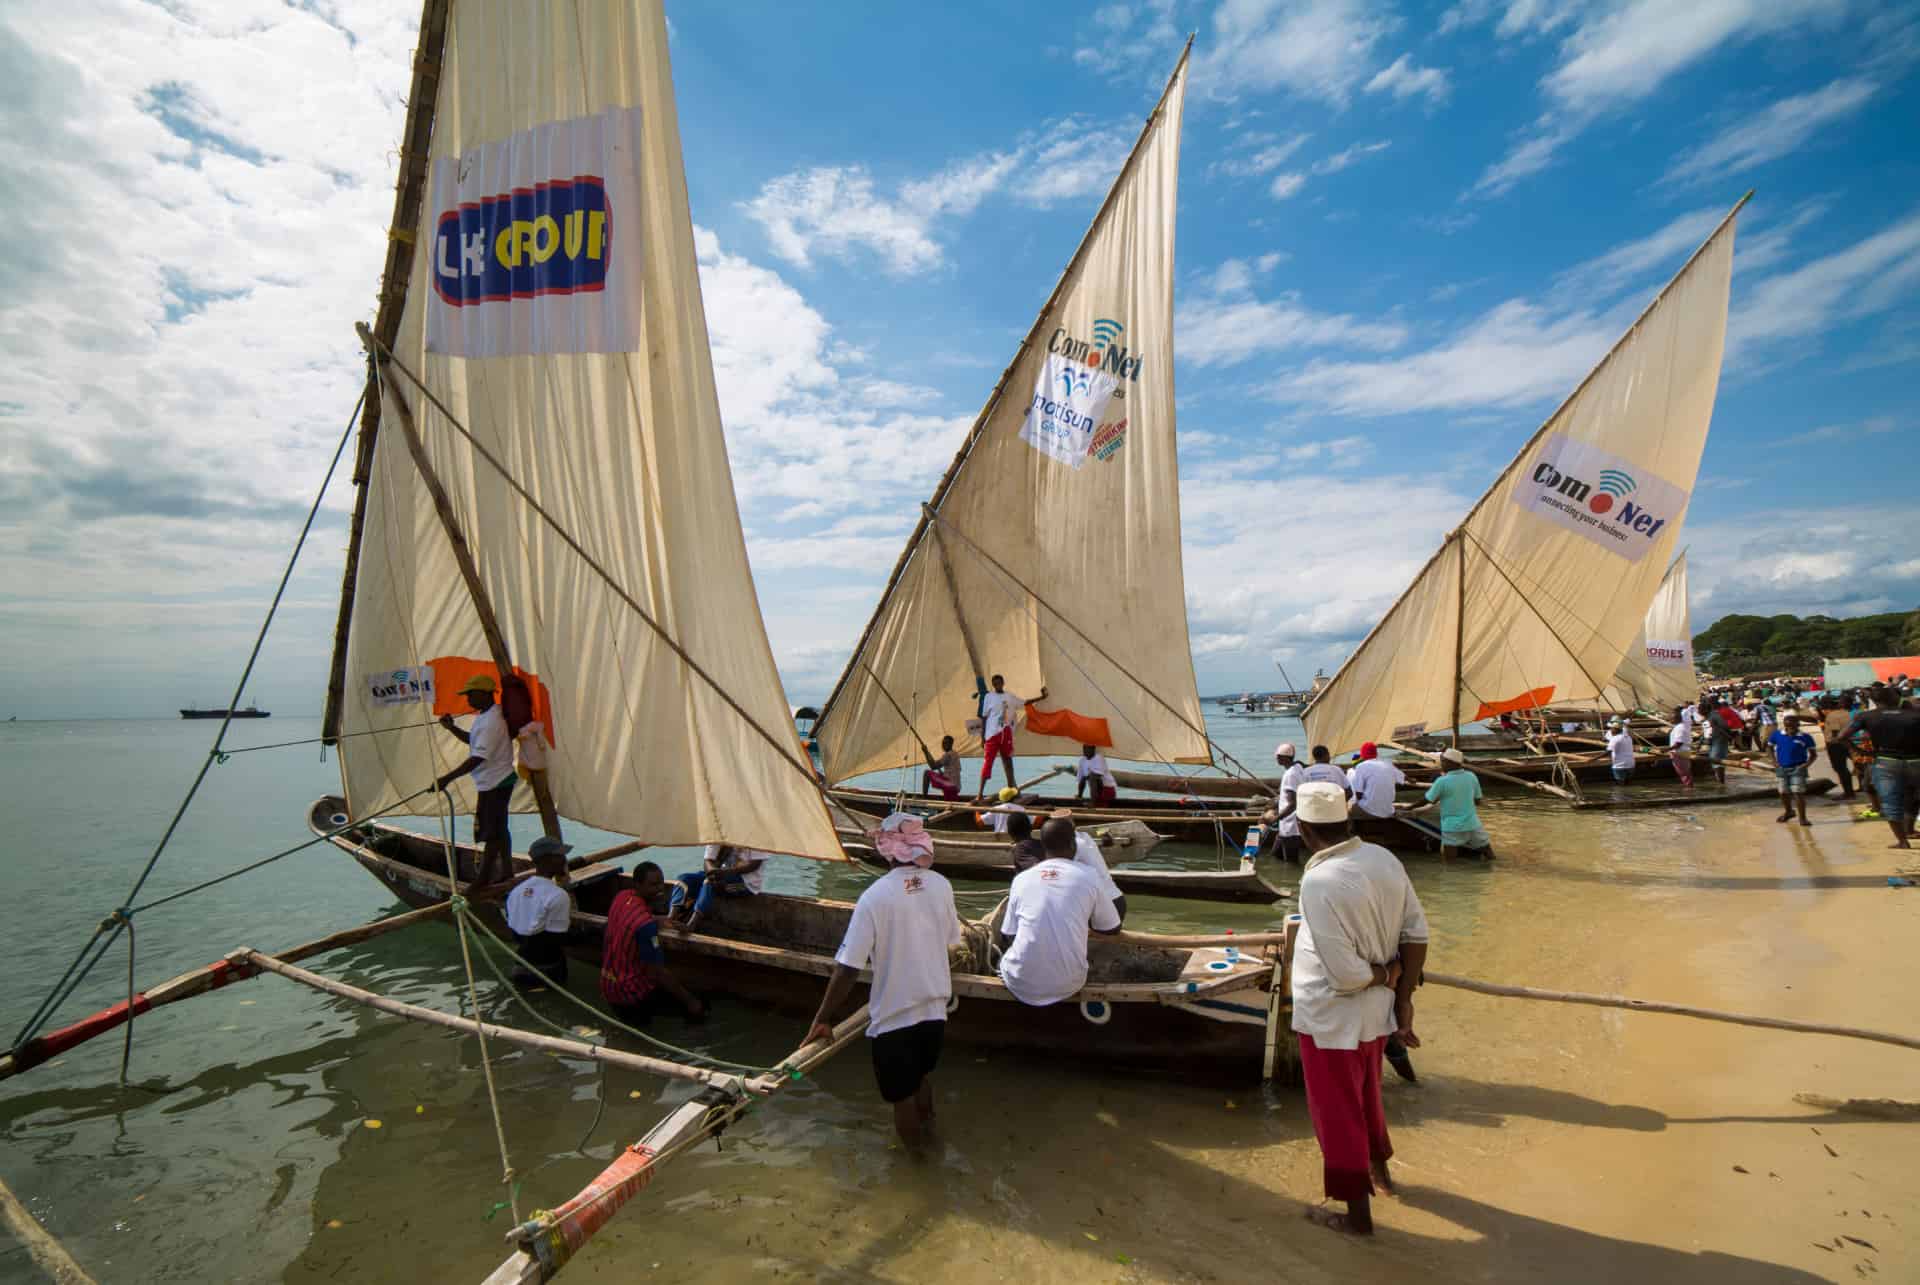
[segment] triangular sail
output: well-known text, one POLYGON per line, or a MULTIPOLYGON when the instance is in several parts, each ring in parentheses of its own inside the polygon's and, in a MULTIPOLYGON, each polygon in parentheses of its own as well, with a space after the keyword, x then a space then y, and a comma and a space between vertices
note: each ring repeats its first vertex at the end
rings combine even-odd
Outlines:
POLYGON ((1062 735, 1042 735, 1029 724, 1018 738, 1021 753, 1073 752, 1090 720, 1105 720, 1110 756, 1138 760, 1209 762, 1188 640, 1182 571, 1173 389, 1173 273, 1176 193, 1186 62, 1185 54, 1067 271, 983 411, 904 552, 817 728, 829 780, 919 761, 919 748, 952 734, 962 754, 978 755, 981 738, 966 726, 977 710, 977 680, 1003 673, 1009 691, 1031 699, 1048 686, 1044 711, 1082 716, 1060 720, 1062 735))
POLYGON ((1561 706, 1585 704, 1612 710, 1639 710, 1667 714, 1698 699, 1699 685, 1694 666, 1688 600, 1686 556, 1684 550, 1669 568, 1648 608, 1642 627, 1598 702, 1580 703, 1558 702, 1561 706))
POLYGON ((1596 369, 1541 427, 1304 714, 1309 738, 1339 750, 1370 741, 1400 740, 1516 710, 1599 699, 1633 643, 1678 538, 1711 419, 1725 336, 1737 206, 1596 369))
MULTIPOLYGON (((531 677, 535 708, 550 728, 549 784, 563 815, 665 844, 719 841, 826 858, 842 855, 792 727, 751 581, 722 432, 697 271, 662 9, 657 0, 552 7, 511 0, 461 0, 450 13, 417 223, 410 285, 392 352, 432 395, 390 366, 382 377, 381 431, 373 452, 342 692, 342 777, 355 816, 388 809, 464 756, 454 738, 423 723, 455 703, 456 676, 490 668, 488 645, 442 524, 398 427, 410 413, 496 611, 513 665, 531 677), (457 419, 550 515, 548 524, 453 425, 457 419), (711 678, 702 678, 660 635, 669 635, 711 678), (617 584, 660 626, 655 630, 609 584, 617 584), (555 524, 585 547, 569 549, 555 524)), ((409 805, 417 812, 438 810, 431 795, 409 805)))

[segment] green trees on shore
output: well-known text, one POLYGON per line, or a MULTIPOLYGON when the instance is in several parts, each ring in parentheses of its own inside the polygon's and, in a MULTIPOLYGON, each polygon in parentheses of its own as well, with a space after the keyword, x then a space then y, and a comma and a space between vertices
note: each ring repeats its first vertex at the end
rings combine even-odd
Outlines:
POLYGON ((1730 676, 1782 672, 1818 674, 1823 658, 1884 656, 1920 654, 1920 611, 1903 611, 1843 619, 1820 615, 1727 615, 1693 638, 1695 654, 1711 672, 1730 676))

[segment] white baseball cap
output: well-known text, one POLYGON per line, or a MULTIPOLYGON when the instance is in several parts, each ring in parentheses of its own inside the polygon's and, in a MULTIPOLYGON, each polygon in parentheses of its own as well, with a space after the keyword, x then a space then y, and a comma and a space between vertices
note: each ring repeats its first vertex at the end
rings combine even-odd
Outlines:
POLYGON ((1345 792, 1341 787, 1330 782, 1313 781, 1302 784, 1296 791, 1296 808, 1299 820, 1311 824, 1338 824, 1348 819, 1348 806, 1345 792))
POLYGON ((1275 753, 1276 757, 1293 757, 1297 755, 1297 748, 1292 742, 1283 742, 1276 747, 1275 753))

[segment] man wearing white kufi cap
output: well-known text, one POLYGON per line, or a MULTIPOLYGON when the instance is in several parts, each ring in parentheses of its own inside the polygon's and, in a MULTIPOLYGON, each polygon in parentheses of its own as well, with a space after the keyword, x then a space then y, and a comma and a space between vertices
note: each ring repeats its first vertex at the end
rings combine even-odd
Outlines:
POLYGON ((1298 1035, 1310 1115, 1323 1156, 1326 1197, 1347 1203, 1345 1214, 1320 1206, 1308 1212, 1314 1221, 1333 1229, 1363 1236, 1373 1232, 1369 1200, 1377 1185, 1393 1190, 1387 1164, 1392 1152, 1381 1099, 1381 1071, 1386 1042, 1395 1034, 1408 1048, 1420 1045, 1413 1029, 1412 991, 1421 981, 1429 935, 1423 910, 1402 865, 1389 851, 1351 836, 1345 792, 1328 782, 1308 781, 1295 792, 1303 843, 1310 854, 1297 894, 1303 922, 1294 944, 1291 968, 1292 1028, 1298 1035))

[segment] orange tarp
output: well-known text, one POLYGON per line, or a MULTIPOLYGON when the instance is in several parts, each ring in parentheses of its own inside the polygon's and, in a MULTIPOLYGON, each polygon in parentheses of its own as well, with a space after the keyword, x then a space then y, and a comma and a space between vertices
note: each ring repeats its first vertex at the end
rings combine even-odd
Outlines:
POLYGON ((1474 717, 1477 721, 1507 713, 1546 706, 1552 699, 1555 689, 1552 684, 1529 691, 1517 697, 1494 702, 1483 702, 1474 717))
MULTIPOLYGON (((501 673, 492 661, 454 656, 436 658, 428 662, 433 675, 433 713, 437 715, 449 714, 459 717, 471 712, 460 690, 469 679, 477 675, 485 675, 501 683, 501 673)), ((538 677, 515 666, 512 672, 525 682, 532 695, 533 706, 532 717, 543 725, 545 738, 549 745, 557 745, 557 734, 553 719, 550 693, 538 677)))
POLYGON ((1081 715, 1066 709, 1046 711, 1028 707, 1026 723, 1027 729, 1037 735, 1053 736, 1103 748, 1113 746, 1107 719, 1081 715))

